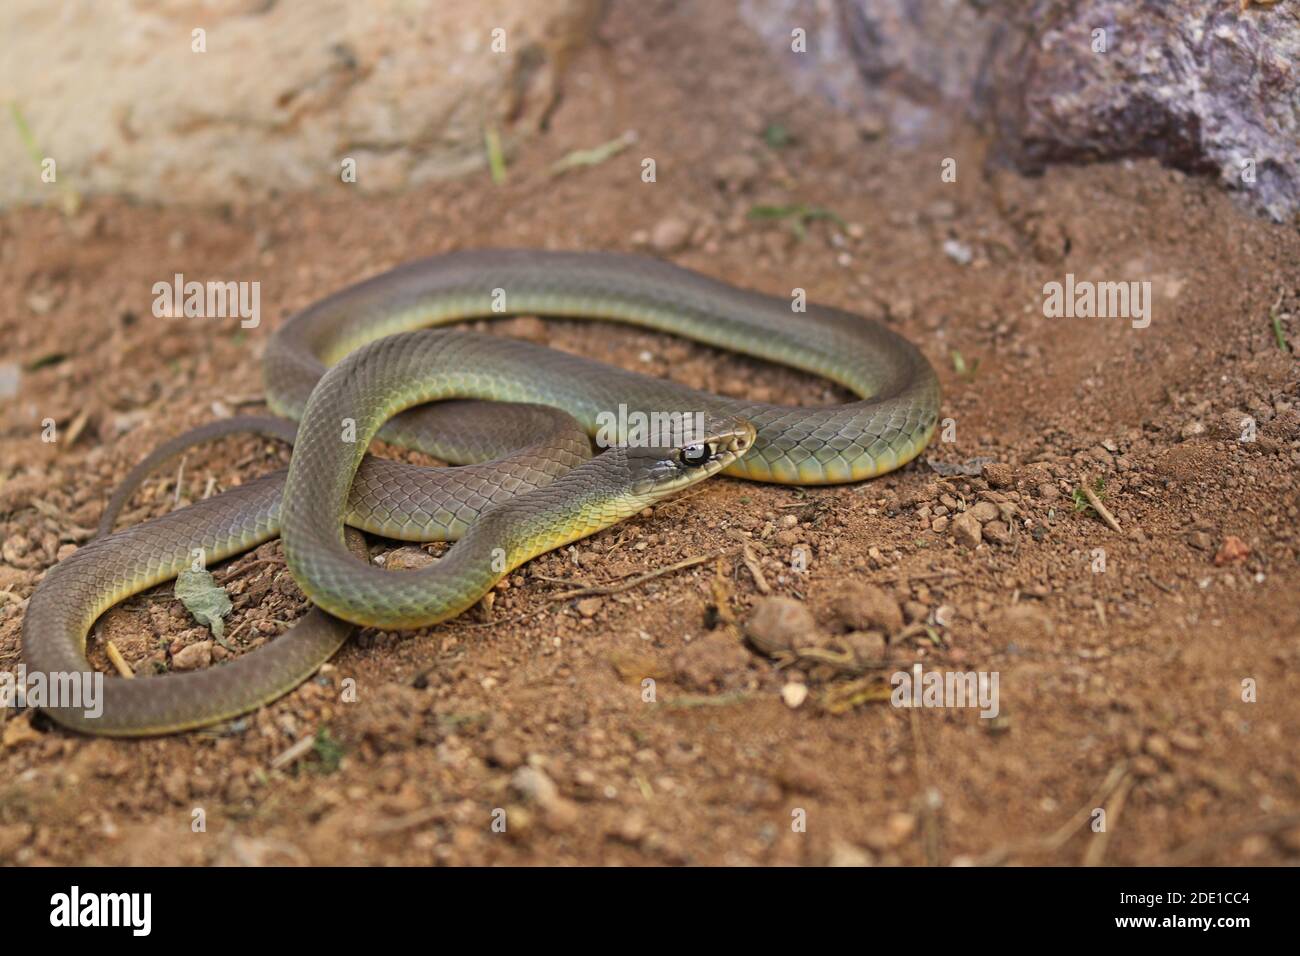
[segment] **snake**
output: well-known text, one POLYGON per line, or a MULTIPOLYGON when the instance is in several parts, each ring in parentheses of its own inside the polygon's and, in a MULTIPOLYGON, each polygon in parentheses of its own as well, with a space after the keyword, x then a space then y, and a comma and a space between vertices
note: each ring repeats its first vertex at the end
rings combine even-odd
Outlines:
POLYGON ((271 702, 310 678, 358 626, 413 630, 449 620, 475 604, 510 572, 535 557, 611 526, 715 474, 779 484, 827 485, 861 481, 899 468, 923 451, 939 423, 938 375, 920 350, 881 322, 807 300, 801 289, 786 298, 743 288, 663 260, 627 253, 475 248, 411 262, 328 295, 287 319, 272 333, 262 360, 268 415, 219 420, 166 443, 135 468, 106 508, 100 534, 50 569, 29 599, 21 637, 28 673, 91 675, 85 640, 96 619, 111 607, 182 572, 233 557, 279 535, 289 573, 314 606, 283 635, 226 663, 143 679, 101 678, 100 706, 52 698, 41 709, 58 724, 87 734, 152 737, 230 720, 271 702), (790 406, 726 397, 522 340, 446 325, 517 315, 610 321, 638 326, 821 376, 857 395, 857 400, 824 406, 790 406), (193 444, 238 431, 257 431, 293 443, 288 467, 141 523, 113 531, 113 519, 148 470, 193 444), (394 571, 372 565, 361 530, 403 540, 455 542, 435 564, 413 571, 394 571), (426 468, 372 454, 374 439, 420 451, 456 467, 426 468), (646 436, 645 421, 674 423, 646 436))

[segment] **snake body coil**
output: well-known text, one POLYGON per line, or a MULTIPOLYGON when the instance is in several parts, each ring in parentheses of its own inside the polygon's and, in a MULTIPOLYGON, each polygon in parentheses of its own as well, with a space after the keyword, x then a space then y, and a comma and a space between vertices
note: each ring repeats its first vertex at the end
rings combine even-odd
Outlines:
MULTIPOLYGON (((23 631, 24 657, 32 673, 87 673, 85 634, 107 608, 190 567, 196 547, 210 564, 281 534, 290 571, 318 608, 276 640, 225 665, 159 679, 105 681, 102 714, 92 718, 74 706, 45 707, 58 722, 92 734, 147 735, 192 728, 244 713, 294 688, 331 655, 348 635, 347 621, 382 627, 416 627, 450 618, 475 602, 504 574, 531 557, 587 535, 715 472, 764 481, 818 485, 861 480, 898 468, 922 451, 938 423, 939 387, 932 367, 914 347, 893 332, 858 316, 813 304, 797 313, 786 300, 739 289, 673 265, 630 255, 521 251, 459 252, 409 264, 332 295, 291 318, 272 337, 264 363, 268 404, 280 415, 299 420, 290 469, 93 542, 51 569, 30 600, 23 631), (728 399, 523 342, 453 330, 427 329, 465 319, 519 314, 604 319, 644 326, 824 376, 863 396, 861 401, 830 407, 792 407, 728 399), (703 429, 681 441, 613 447, 591 459, 588 441, 621 407, 633 413, 698 413, 703 429), (363 544, 343 537, 345 524, 408 540, 458 540, 439 563, 419 573, 391 573, 362 564, 363 544), (373 436, 435 455, 463 468, 421 469, 364 455, 373 436)), ((233 428, 216 423, 164 447, 169 451, 233 428)), ((123 493, 110 505, 106 525, 123 502, 123 493)))

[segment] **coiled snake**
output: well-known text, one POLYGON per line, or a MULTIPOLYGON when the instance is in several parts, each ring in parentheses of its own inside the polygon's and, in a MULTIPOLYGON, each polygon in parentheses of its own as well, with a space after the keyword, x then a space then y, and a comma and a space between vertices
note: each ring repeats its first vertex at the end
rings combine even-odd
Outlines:
POLYGON ((533 557, 633 515, 654 501, 718 472, 749 479, 800 485, 859 481, 899 467, 922 451, 937 425, 940 389, 932 366, 910 343, 878 323, 815 304, 798 313, 787 300, 747 291, 664 262, 630 255, 513 250, 460 252, 411 263, 330 296, 287 320, 269 342, 264 369, 268 405, 283 418, 219 421, 167 444, 138 467, 109 505, 104 524, 109 526, 134 484, 160 460, 203 439, 250 428, 295 441, 289 468, 179 510, 93 541, 50 570, 31 598, 23 626, 23 653, 30 673, 88 674, 85 635, 107 608, 190 567, 197 552, 210 564, 280 535, 292 575, 317 607, 275 641, 222 665, 153 679, 105 680, 102 714, 92 717, 72 705, 45 708, 57 722, 84 732, 124 736, 168 733, 232 718, 276 698, 304 681, 343 643, 353 624, 413 629, 447 619, 473 605, 508 572, 533 557), (863 397, 860 401, 829 407, 789 407, 725 398, 521 341, 437 327, 468 318, 521 314, 611 320, 643 326, 824 376, 863 397), (457 540, 440 562, 419 571, 394 573, 358 561, 365 547, 345 537, 345 525, 406 540, 457 540), (685 412, 701 425, 669 440, 620 443, 592 457, 590 441, 620 408, 646 414, 685 412), (465 467, 427 470, 365 454, 375 436, 465 467))

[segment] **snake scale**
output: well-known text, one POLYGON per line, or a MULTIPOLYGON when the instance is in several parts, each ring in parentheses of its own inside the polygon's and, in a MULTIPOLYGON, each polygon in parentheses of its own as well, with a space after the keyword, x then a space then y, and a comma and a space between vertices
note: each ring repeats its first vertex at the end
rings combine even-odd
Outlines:
POLYGON ((43 708, 58 723, 93 735, 144 736, 195 728, 245 713, 285 693, 309 677, 346 639, 353 624, 412 629, 447 620, 471 606, 511 570, 535 556, 634 515, 649 504, 716 473, 783 484, 829 484, 862 480, 900 467, 923 450, 938 423, 939 385, 933 368, 916 348, 886 327, 850 313, 744 290, 669 263, 628 254, 476 249, 416 261, 344 289, 289 318, 272 336, 263 361, 267 403, 279 418, 218 421, 166 444, 133 471, 105 512, 105 533, 132 489, 155 464, 197 442, 242 429, 294 441, 289 468, 141 524, 101 535, 51 569, 31 597, 23 627, 23 652, 28 672, 89 674, 85 637, 100 614, 128 597, 174 577, 195 562, 216 563, 280 534, 289 570, 316 607, 273 642, 215 667, 149 679, 106 679, 100 715, 67 705, 43 708), (437 327, 468 319, 522 315, 609 320, 642 326, 823 376, 856 393, 862 400, 828 407, 790 407, 722 397, 523 341, 437 327), (456 541, 440 561, 420 571, 394 573, 367 564, 364 540, 347 526, 407 540, 456 541), (620 407, 634 412, 695 414, 701 426, 668 440, 638 443, 624 433, 593 457, 591 442, 620 407), (461 467, 426 469, 366 454, 373 437, 422 451, 461 467))

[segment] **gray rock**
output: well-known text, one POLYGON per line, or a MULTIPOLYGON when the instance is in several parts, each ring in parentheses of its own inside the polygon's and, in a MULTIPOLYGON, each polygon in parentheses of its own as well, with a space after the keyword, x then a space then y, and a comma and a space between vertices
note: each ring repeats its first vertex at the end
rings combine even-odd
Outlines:
POLYGON ((1150 157, 1184 171, 1214 175, 1228 188, 1240 191, 1250 206, 1280 221, 1300 208, 1300 98, 1295 97, 1294 63, 1300 59, 1300 17, 1292 6, 1255 7, 1245 11, 1221 0, 1070 0, 1036 0, 1007 33, 1011 42, 994 44, 990 70, 984 81, 993 92, 986 104, 1006 155, 1024 170, 1038 169, 1047 163, 1150 157), (1094 30, 1105 29, 1105 53, 1093 52, 1094 30), (1242 176, 1248 162, 1254 172, 1242 176))
POLYGON ((996 4, 973 0, 920 3, 908 0, 742 0, 741 15, 789 63, 796 87, 823 95, 845 111, 868 118, 884 117, 889 135, 899 143, 941 141, 955 117, 970 117, 996 132, 995 157, 1030 173, 1050 165, 1147 156, 1184 171, 1215 176, 1256 210, 1280 221, 1300 210, 1300 97, 1295 96, 1294 64, 1300 60, 1300 15, 1292 4, 1240 6, 1223 0, 1033 0, 1020 4, 996 4), (807 52, 791 51, 791 29, 807 30, 807 52), (1253 182, 1242 176, 1245 162, 1253 164, 1253 182))

